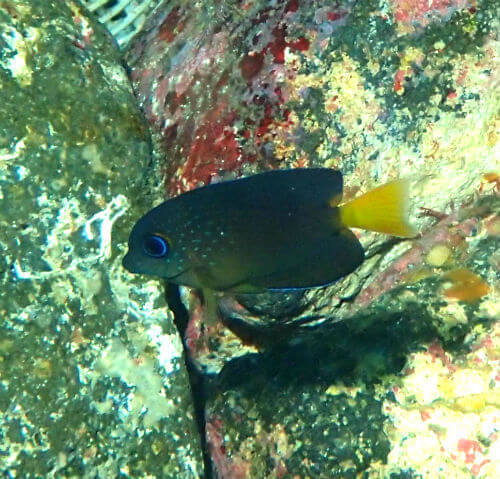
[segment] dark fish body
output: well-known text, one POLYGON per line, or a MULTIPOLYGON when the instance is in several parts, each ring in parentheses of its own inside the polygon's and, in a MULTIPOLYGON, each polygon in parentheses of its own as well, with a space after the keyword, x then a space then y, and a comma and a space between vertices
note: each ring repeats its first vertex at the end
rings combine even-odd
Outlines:
POLYGON ((196 189, 164 202, 143 216, 133 228, 129 241, 129 251, 122 263, 130 272, 156 275, 174 283, 216 291, 255 292, 272 289, 307 288, 328 284, 350 273, 362 263, 365 254, 355 235, 343 224, 339 202, 342 196, 342 175, 338 171, 322 168, 272 171, 237 180, 219 183, 196 189))

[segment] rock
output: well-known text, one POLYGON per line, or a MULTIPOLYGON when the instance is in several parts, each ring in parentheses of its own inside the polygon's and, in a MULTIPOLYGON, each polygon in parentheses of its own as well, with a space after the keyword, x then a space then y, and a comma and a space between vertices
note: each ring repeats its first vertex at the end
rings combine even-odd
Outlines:
POLYGON ((75 1, 18 0, 2 2, 0 9, 1 60, 0 177, 0 398, 1 474, 6 477, 159 477, 198 478, 202 473, 202 459, 181 342, 167 309, 161 284, 131 276, 120 266, 131 224, 155 198, 149 133, 135 102, 129 82, 110 35, 75 1))
MULTIPOLYGON (((499 444, 495 434, 481 432, 497 402, 497 379, 464 400, 455 380, 463 385, 467 371, 450 380, 442 371, 434 375, 437 392, 428 395, 429 384, 422 384, 422 399, 412 400, 411 368, 421 379, 437 348, 444 366, 473 368, 472 350, 488 338, 495 345, 498 318, 498 213, 498 105, 496 62, 498 21, 493 1, 409 2, 289 2, 247 2, 236 7, 230 2, 162 2, 128 55, 135 90, 148 120, 167 174, 164 191, 168 197, 204 184, 272 168, 323 166, 340 169, 344 174, 346 200, 401 175, 412 179, 412 216, 420 234, 414 239, 402 241, 358 231, 368 258, 356 272, 326 288, 308 291, 298 298, 280 295, 246 298, 224 295, 219 301, 223 322, 214 326, 205 322, 203 306, 196 291, 181 290, 190 320, 186 328, 186 344, 200 370, 219 375, 213 382, 207 406, 207 439, 218 479, 277 477, 355 477, 365 473, 378 477, 435 477, 438 467, 441 474, 455 478, 457 470, 478 474, 483 466, 495 477, 495 455, 499 444), (423 454, 415 454, 428 437, 446 437, 445 457, 440 459, 439 439, 433 442, 433 468, 429 469, 423 454), (450 252, 443 262, 428 261, 430 252, 442 245, 450 252), (475 297, 452 292, 471 285, 478 286, 475 297), (457 281, 457 269, 467 270, 475 282, 457 281), (473 421, 476 426, 459 429, 460 419, 473 421), (435 411, 432 424, 426 423, 427 407, 435 411), (435 409, 428 397, 442 401, 435 409)), ((495 347, 481 360, 483 387, 491 378, 486 372, 496 370, 495 347)))

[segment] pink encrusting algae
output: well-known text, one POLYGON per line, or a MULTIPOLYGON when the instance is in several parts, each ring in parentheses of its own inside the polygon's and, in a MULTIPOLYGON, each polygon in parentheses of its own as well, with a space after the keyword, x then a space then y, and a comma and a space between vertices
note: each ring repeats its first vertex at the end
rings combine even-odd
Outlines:
POLYGON ((472 8, 476 2, 472 0, 394 0, 392 2, 394 10, 394 17, 397 22, 405 24, 410 24, 415 23, 424 26, 436 18, 450 17, 455 11, 466 8, 472 8))
MULTIPOLYGON (((478 219, 471 218, 457 224, 457 217, 453 215, 449 215, 444 218, 419 239, 415 240, 413 246, 390 265, 386 270, 381 272, 373 281, 360 291, 353 305, 353 309, 365 306, 382 294, 389 291, 397 284, 403 284, 408 281, 413 282, 414 278, 418 276, 416 268, 425 265, 425 259, 426 255, 434 245, 442 243, 448 244, 456 247, 457 243, 465 245, 465 239, 478 227, 478 219)), ((423 277, 428 276, 426 273, 423 277)))
POLYGON ((238 142, 232 125, 236 114, 229 112, 223 117, 219 110, 225 110, 224 105, 219 103, 217 110, 209 111, 204 120, 194 134, 194 140, 190 146, 186 161, 179 167, 181 171, 177 171, 168 185, 168 191, 179 193, 193 189, 201 183, 207 184, 222 171, 235 171, 243 161, 241 153, 241 147, 238 142))
POLYGON ((213 463, 214 470, 218 479, 245 479, 249 477, 250 468, 251 464, 236 455, 230 451, 226 449, 224 438, 223 423, 220 418, 214 417, 209 417, 206 423, 206 439, 213 463))
MULTIPOLYGON (((305 35, 289 37, 287 27, 294 25, 299 2, 291 1, 283 6, 265 8, 252 22, 262 26, 262 31, 254 40, 257 46, 235 61, 230 54, 240 42, 238 36, 231 38, 223 31, 215 34, 207 45, 187 44, 182 53, 182 62, 174 62, 169 71, 163 71, 164 65, 153 56, 162 51, 160 43, 149 45, 147 53, 137 49, 136 54, 148 55, 152 60, 146 69, 149 73, 145 76, 136 68, 132 71, 137 93, 150 121, 158 133, 158 140, 164 150, 169 152, 167 193, 174 195, 208 183, 218 176, 230 172, 238 174, 259 157, 259 145, 264 146, 263 137, 276 121, 282 128, 293 125, 289 120, 285 101, 279 92, 286 50, 305 53, 310 47, 310 42, 305 35), (239 102, 223 93, 229 86, 238 88, 239 102), (227 64, 221 63, 220 59, 226 57, 227 64), (193 105, 200 105, 201 110, 194 109, 193 105), (266 35, 267 42, 261 42, 266 35)), ((175 7, 166 15, 159 28, 157 42, 173 43, 184 41, 188 34, 198 27, 196 16, 189 15, 184 7, 175 7)))

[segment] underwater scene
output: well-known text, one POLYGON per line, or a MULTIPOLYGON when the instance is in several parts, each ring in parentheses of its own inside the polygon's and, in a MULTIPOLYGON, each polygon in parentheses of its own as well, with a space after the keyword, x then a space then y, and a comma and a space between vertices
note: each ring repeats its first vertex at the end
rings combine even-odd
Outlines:
POLYGON ((15 479, 498 479, 500 473, 500 16, 496 0, 0 0, 0 478, 15 479))

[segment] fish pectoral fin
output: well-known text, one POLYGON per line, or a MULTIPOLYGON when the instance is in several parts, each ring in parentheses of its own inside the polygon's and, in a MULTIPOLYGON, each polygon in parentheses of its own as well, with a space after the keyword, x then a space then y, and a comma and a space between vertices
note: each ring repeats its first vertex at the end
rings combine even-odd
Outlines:
POLYGON ((219 312, 217 299, 215 291, 208 288, 202 288, 202 292, 204 304, 205 313, 204 318, 204 322, 209 326, 214 326, 219 319, 219 312))
POLYGON ((192 270, 197 279, 199 284, 200 284, 202 289, 207 288, 213 289, 213 285, 215 284, 215 278, 214 276, 208 267, 201 265, 196 265, 192 270))
POLYGON ((200 284, 203 291, 207 290, 231 293, 261 293, 266 291, 266 288, 264 288, 251 284, 251 280, 247 278, 241 281, 230 283, 225 283, 218 279, 222 274, 216 275, 208 267, 200 265, 196 267, 193 271, 196 276, 198 283, 200 284))

